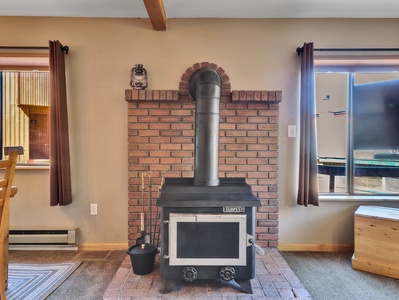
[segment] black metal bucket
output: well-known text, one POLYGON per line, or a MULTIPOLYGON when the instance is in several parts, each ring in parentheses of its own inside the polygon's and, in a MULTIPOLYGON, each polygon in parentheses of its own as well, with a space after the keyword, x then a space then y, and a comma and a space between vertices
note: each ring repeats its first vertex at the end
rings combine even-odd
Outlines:
POLYGON ((158 252, 157 246, 150 244, 142 244, 140 245, 135 245, 129 248, 127 252, 130 256, 133 272, 138 275, 145 275, 150 273, 154 270, 155 257, 158 252))

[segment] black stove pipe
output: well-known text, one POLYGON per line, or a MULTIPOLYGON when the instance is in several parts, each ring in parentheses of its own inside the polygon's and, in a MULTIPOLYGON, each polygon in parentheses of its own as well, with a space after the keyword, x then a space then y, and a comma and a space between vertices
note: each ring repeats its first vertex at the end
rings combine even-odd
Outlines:
POLYGON ((195 139, 194 162, 194 186, 219 186, 219 172, 218 168, 219 152, 219 135, 220 107, 221 85, 221 79, 215 70, 205 67, 194 72, 190 78, 189 85, 189 91, 192 98, 196 101, 195 122, 195 139))

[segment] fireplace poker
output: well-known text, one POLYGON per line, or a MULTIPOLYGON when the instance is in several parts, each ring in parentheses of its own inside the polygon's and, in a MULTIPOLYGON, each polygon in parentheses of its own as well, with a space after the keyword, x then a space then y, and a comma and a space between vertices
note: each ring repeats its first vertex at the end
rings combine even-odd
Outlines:
POLYGON ((149 231, 150 243, 153 241, 151 241, 152 227, 152 214, 151 195, 152 185, 151 170, 149 173, 148 179, 148 183, 147 187, 149 188, 148 195, 148 227, 147 227, 149 231))
POLYGON ((145 185, 145 178, 146 174, 144 173, 142 173, 141 180, 142 178, 142 183, 141 187, 142 193, 142 211, 140 214, 140 229, 141 235, 140 237, 136 239, 136 244, 143 244, 150 241, 147 240, 150 238, 149 233, 145 232, 145 221, 144 202, 144 192, 146 188, 145 185))
MULTIPOLYGON (((160 230, 160 226, 158 223, 158 221, 160 217, 159 212, 159 208, 157 205, 156 210, 154 229, 153 238, 153 242, 155 245, 155 239, 157 242, 156 241, 156 246, 158 249, 159 244, 160 230), (157 236, 157 240, 156 239, 157 236), (158 224, 158 227, 157 225, 158 224)), ((158 186, 158 191, 157 198, 159 198, 164 181, 165 180, 164 175, 165 171, 163 170, 162 169, 161 176, 161 182, 159 188, 158 186)))
POLYGON ((144 179, 145 173, 142 173, 142 177, 141 175, 142 181, 142 204, 141 221, 141 232, 144 232, 144 179))

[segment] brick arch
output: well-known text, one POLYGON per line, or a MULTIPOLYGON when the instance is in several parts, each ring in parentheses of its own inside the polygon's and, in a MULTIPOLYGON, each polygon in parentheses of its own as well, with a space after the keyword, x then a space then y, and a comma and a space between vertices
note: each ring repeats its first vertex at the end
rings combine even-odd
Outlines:
POLYGON ((222 86, 221 95, 230 95, 231 93, 231 85, 229 80, 229 76, 225 73, 225 70, 217 65, 218 64, 207 62, 204 62, 200 63, 196 63, 191 67, 187 68, 187 69, 183 74, 180 81, 179 86, 179 91, 180 95, 188 96, 189 94, 189 81, 191 76, 195 71, 200 69, 204 67, 208 67, 215 70, 219 75, 221 78, 222 82, 222 86))

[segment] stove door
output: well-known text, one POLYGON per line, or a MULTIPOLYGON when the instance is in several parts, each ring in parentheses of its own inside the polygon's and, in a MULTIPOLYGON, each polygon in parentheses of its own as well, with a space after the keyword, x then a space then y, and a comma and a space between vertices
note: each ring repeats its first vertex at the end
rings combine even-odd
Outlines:
POLYGON ((181 266, 185 265, 202 266, 226 265, 233 266, 246 266, 246 261, 247 233, 246 227, 247 217, 245 214, 195 214, 185 213, 179 214, 171 212, 169 222, 169 266, 181 266))

